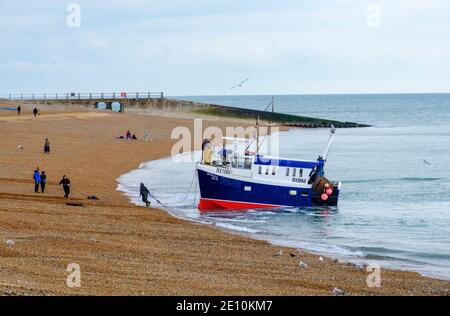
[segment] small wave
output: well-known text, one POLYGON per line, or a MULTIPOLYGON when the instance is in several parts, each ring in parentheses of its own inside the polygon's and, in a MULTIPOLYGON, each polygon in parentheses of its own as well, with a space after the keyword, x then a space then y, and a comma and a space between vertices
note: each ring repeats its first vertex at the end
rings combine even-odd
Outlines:
POLYGON ((350 180, 343 180, 343 183, 350 184, 371 183, 375 183, 396 182, 426 182, 442 180, 442 178, 434 177, 403 177, 399 178, 388 178, 372 179, 350 180))
POLYGON ((224 228, 236 231, 244 232, 254 234, 259 233, 263 232, 262 231, 245 227, 238 226, 226 223, 215 223, 215 226, 224 228))

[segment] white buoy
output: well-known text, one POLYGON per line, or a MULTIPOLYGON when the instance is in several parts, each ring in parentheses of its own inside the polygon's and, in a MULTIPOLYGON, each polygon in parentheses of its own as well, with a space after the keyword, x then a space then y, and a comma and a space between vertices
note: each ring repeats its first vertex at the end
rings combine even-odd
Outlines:
POLYGON ((345 291, 342 290, 336 287, 333 289, 333 294, 336 296, 341 296, 345 294, 345 291))
POLYGON ((300 261, 299 266, 299 267, 303 269, 303 268, 307 268, 308 267, 307 264, 302 261, 300 261))
POLYGON ((283 251, 281 250, 278 252, 273 254, 274 257, 278 257, 283 255, 283 251))
POLYGON ((7 242, 6 243, 7 247, 11 249, 15 244, 15 242, 13 240, 9 239, 5 241, 7 242))

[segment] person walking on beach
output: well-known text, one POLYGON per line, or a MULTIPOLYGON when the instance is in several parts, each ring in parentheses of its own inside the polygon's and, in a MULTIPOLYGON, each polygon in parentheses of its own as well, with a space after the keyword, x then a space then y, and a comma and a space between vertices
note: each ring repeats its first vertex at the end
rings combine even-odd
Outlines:
POLYGON ((63 188, 64 192, 65 193, 64 198, 69 198, 70 190, 70 181, 65 174, 59 183, 63 188))
POLYGON ((48 139, 48 138, 45 139, 44 148, 44 154, 50 154, 50 143, 48 139))
POLYGON ((20 104, 17 108, 17 111, 19 117, 21 113, 21 107, 20 104))
POLYGON ((38 109, 36 107, 33 109, 33 113, 34 117, 36 117, 38 113, 38 109))
POLYGON ((144 184, 145 183, 141 183, 140 186, 140 195, 142 198, 142 200, 146 205, 148 208, 151 204, 152 203, 148 201, 148 196, 150 195, 150 191, 149 190, 144 184))
POLYGON ((47 175, 46 177, 46 172, 44 171, 43 170, 40 176, 41 180, 40 183, 41 189, 41 193, 44 193, 46 185, 47 175))
POLYGON ((34 172, 34 173, 33 177, 35 185, 35 193, 39 193, 39 188, 41 181, 41 177, 39 169, 39 167, 38 166, 34 172))

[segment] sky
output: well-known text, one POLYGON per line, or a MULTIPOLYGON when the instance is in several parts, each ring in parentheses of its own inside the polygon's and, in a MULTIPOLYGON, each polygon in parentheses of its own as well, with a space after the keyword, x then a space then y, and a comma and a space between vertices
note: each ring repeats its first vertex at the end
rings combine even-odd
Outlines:
POLYGON ((0 93, 112 92, 163 91, 168 95, 296 94, 450 92, 450 0, 398 0, 374 1, 352 0, 138 0, 82 0, 74 1, 52 0, 28 1, 16 0, 0 2, 0 93), (233 85, 248 78, 247 82, 241 87, 230 89, 233 85))

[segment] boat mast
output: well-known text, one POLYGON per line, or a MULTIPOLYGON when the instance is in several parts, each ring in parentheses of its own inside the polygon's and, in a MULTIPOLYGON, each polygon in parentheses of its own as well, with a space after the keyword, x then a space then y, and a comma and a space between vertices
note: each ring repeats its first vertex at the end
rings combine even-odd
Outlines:
POLYGON ((322 157, 323 160, 326 160, 328 154, 332 143, 335 135, 336 129, 334 125, 332 124, 331 126, 329 139, 327 144, 326 148, 322 157))
POLYGON ((257 141, 256 146, 256 156, 260 155, 259 154, 259 115, 257 116, 256 127, 256 143, 257 141))

